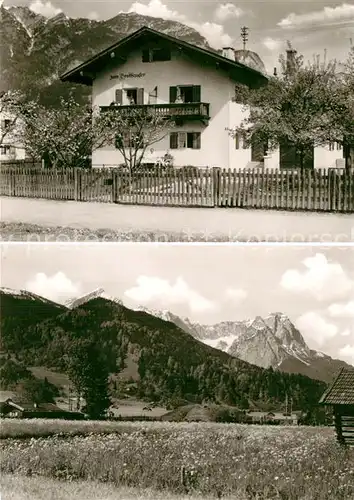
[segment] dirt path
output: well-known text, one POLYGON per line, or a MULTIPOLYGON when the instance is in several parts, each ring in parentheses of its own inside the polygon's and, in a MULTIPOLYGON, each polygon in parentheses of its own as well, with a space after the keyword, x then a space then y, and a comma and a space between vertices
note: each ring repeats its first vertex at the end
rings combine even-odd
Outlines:
MULTIPOLYGON (((37 224, 50 232, 50 228, 67 228, 92 231, 134 232, 141 234, 141 241, 152 241, 146 238, 146 234, 159 234, 158 241, 169 241, 176 241, 171 234, 184 241, 222 241, 285 242, 354 242, 354 216, 345 214, 330 214, 225 208, 188 208, 121 205, 67 201, 57 201, 38 199, 2 197, 0 201, 0 221, 8 223, 37 224)), ((109 235, 104 239, 109 241, 109 235)))

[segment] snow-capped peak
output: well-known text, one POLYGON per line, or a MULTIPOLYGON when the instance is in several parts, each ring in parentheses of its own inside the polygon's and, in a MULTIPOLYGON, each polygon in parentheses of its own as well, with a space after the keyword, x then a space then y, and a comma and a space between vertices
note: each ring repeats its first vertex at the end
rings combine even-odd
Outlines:
POLYGON ((55 302, 51 300, 33 293, 26 290, 17 290, 7 287, 0 287, 0 293, 7 294, 5 295, 10 295, 15 298, 24 298, 26 299, 40 301, 46 303, 54 303, 55 305, 55 302))
POLYGON ((17 296, 23 295, 23 291, 21 290, 17 290, 6 287, 0 287, 0 290, 2 293, 17 296))
POLYGON ((69 309, 73 309, 90 301, 96 298, 101 298, 120 304, 123 302, 119 299, 111 296, 105 293, 105 290, 102 288, 97 288, 92 291, 81 296, 76 298, 70 299, 65 302, 65 306, 69 308, 69 309))

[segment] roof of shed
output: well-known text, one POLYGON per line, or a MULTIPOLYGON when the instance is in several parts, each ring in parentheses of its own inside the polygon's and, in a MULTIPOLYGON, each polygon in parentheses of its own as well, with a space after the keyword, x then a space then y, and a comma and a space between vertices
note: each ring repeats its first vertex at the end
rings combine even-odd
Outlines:
POLYGON ((333 382, 320 399, 319 403, 326 405, 354 405, 354 368, 345 368, 343 367, 333 382))

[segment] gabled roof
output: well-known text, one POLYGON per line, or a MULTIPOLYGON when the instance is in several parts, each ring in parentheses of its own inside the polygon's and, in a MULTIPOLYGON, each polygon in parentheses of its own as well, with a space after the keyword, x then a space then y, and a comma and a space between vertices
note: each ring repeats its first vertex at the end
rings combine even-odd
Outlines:
POLYGON ((2 404, 6 404, 20 411, 43 412, 51 412, 49 411, 58 412, 66 412, 63 410, 54 404, 52 403, 41 403, 35 406, 35 404, 31 402, 16 402, 9 398, 2 404))
POLYGON ((228 73, 231 78, 236 81, 251 86, 259 86, 266 83, 267 77, 258 71, 243 64, 225 57, 220 54, 204 48, 199 47, 171 36, 145 26, 120 40, 89 59, 75 68, 68 71, 60 76, 61 81, 66 82, 73 82, 88 85, 92 85, 96 73, 108 66, 112 66, 112 60, 116 66, 118 62, 124 63, 128 54, 133 50, 144 46, 149 41, 159 41, 163 40, 176 47, 191 56, 198 58, 201 64, 217 66, 228 73))
POLYGON ((354 368, 347 368, 343 367, 329 388, 325 392, 318 403, 328 405, 354 405, 354 368))

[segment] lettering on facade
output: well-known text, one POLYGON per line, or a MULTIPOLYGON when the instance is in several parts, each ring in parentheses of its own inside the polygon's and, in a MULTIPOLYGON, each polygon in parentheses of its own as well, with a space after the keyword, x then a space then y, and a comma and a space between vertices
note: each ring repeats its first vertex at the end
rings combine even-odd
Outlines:
POLYGON ((145 76, 146 74, 142 72, 138 73, 120 73, 116 75, 112 75, 111 74, 110 79, 115 79, 122 80, 128 78, 141 78, 145 76))

